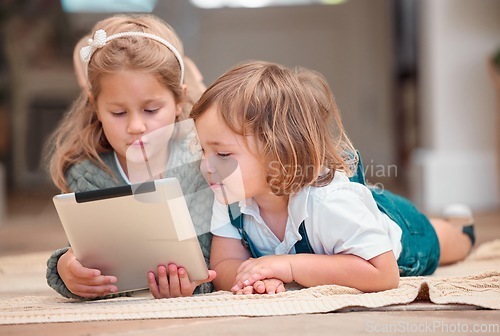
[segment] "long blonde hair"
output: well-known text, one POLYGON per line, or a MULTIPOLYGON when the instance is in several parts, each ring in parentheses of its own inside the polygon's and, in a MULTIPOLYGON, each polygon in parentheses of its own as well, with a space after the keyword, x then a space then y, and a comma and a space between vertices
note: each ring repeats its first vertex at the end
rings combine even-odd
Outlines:
MULTIPOLYGON (((101 91, 100 79, 102 75, 124 70, 143 71, 155 75, 174 95, 177 104, 183 100, 183 89, 180 83, 181 69, 178 60, 166 46, 150 38, 126 36, 108 41, 105 46, 95 51, 90 60, 86 70, 88 91, 83 90, 50 138, 46 148, 50 158, 49 169, 53 182, 62 192, 69 192, 65 174, 71 165, 87 159, 110 173, 109 168, 105 166, 99 154, 113 150, 105 136, 94 106, 89 97, 95 102, 101 91)), ((97 23, 89 35, 93 37, 95 30, 104 29, 108 36, 122 32, 132 32, 136 31, 154 34, 168 41, 183 55, 183 48, 180 40, 173 29, 167 23, 152 15, 118 15, 103 20, 97 23)), ((185 114, 177 119, 186 118, 185 114)))
POLYGON ((258 157, 262 159, 262 164, 267 173, 267 182, 273 192, 278 195, 289 195, 309 185, 324 186, 331 182, 337 169, 351 174, 356 153, 344 130, 339 112, 332 93, 324 77, 318 73, 304 69, 290 70, 278 64, 262 62, 249 62, 232 68, 214 82, 204 93, 191 111, 191 117, 196 120, 211 107, 215 107, 226 125, 234 132, 245 137, 251 135, 257 139, 258 157))

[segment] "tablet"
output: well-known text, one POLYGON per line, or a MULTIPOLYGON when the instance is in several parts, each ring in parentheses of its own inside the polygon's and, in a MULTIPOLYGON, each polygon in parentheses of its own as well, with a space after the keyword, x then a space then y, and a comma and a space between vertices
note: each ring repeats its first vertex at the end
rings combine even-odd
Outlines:
POLYGON ((60 194, 53 197, 54 204, 69 242, 76 257, 85 267, 99 269, 103 275, 112 275, 117 277, 118 292, 122 292, 148 288, 147 273, 152 270, 156 275, 158 265, 167 265, 172 263, 185 268, 191 281, 207 279, 209 274, 179 182, 176 178, 166 178, 140 184, 83 192, 60 194))

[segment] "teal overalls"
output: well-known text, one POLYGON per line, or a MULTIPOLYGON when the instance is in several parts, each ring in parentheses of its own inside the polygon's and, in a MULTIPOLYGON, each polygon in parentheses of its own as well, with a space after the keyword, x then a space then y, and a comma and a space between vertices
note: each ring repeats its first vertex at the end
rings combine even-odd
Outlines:
MULTIPOLYGON (((385 190, 380 189, 372 186, 368 186, 377 205, 380 211, 384 213, 392 220, 399 225, 402 230, 401 245, 402 243, 402 250, 397 261, 401 276, 419 276, 432 274, 438 266, 440 254, 440 250, 437 235, 433 227, 428 218, 419 211, 410 201, 405 198, 385 190)), ((250 252, 253 258, 257 258, 263 255, 258 251, 243 227, 243 215, 239 212, 238 203, 234 203, 228 206, 229 217, 233 226, 237 228, 241 236, 242 243, 250 252), (233 213, 239 214, 239 216, 233 218, 233 213)), ((305 223, 303 221, 299 227, 299 233, 302 238, 294 245, 296 253, 314 253, 309 241, 305 227, 305 223)), ((366 182, 364 174, 364 169, 361 157, 358 152, 359 159, 356 172, 353 176, 348 179, 352 182, 362 184, 366 186, 366 182)))

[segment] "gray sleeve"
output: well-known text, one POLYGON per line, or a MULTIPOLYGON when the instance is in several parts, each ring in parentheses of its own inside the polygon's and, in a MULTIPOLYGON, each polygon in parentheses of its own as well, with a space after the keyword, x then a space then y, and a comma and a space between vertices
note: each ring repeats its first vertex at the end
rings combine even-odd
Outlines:
POLYGON ((57 264, 59 259, 62 255, 68 251, 69 247, 65 247, 54 251, 50 257, 47 262, 47 267, 46 274, 47 284, 53 289, 61 295, 67 298, 80 299, 84 299, 84 298, 76 295, 69 291, 69 290, 64 283, 58 273, 57 268, 57 264))
POLYGON ((118 178, 112 176, 105 171, 95 165, 88 160, 83 161, 83 162, 76 164, 69 168, 66 174, 66 177, 69 189, 74 192, 81 192, 114 187, 120 184, 124 184, 126 182, 116 179, 118 178))

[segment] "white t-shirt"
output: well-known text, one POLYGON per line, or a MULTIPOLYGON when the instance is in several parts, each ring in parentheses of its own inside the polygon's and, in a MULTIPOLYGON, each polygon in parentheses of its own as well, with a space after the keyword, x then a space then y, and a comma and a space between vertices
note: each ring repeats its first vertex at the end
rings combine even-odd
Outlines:
MULTIPOLYGON (((280 241, 266 225, 259 213, 259 208, 253 199, 247 199, 239 202, 240 210, 244 217, 243 227, 256 248, 264 255, 295 254, 294 244, 302 238, 298 231, 300 225, 305 219, 305 227, 311 247, 316 254, 352 254, 368 260, 388 251, 392 250, 397 260, 401 251, 401 228, 378 208, 369 189, 364 185, 352 182, 341 172, 337 171, 333 180, 329 185, 322 187, 306 187, 296 194, 290 197, 288 208, 288 218, 285 231, 284 240, 280 241)), ((241 239, 239 232, 230 222, 226 204, 221 204, 215 199, 211 224, 211 231, 214 235, 231 238, 241 239)))

